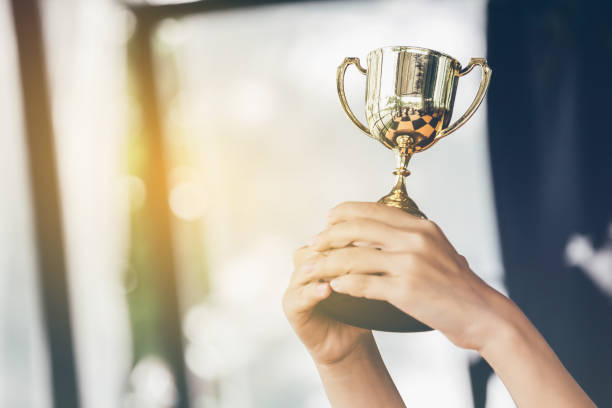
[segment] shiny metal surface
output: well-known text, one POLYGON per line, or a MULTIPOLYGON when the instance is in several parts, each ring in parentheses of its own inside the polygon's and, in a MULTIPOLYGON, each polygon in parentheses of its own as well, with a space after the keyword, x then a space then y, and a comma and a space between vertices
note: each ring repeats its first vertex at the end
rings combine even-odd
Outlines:
MULTIPOLYGON (((351 121, 365 133, 396 152, 398 164, 395 171, 396 181, 391 192, 378 201, 383 204, 399 208, 418 217, 427 218, 406 192, 405 179, 410 173, 407 167, 412 154, 426 150, 442 138, 454 132, 469 120, 483 100, 490 81, 492 71, 484 58, 472 58, 464 69, 457 60, 443 53, 423 48, 399 46, 380 48, 369 53, 367 57, 367 69, 362 67, 357 57, 347 57, 337 69, 337 90, 343 108, 351 121), (344 87, 344 75, 349 65, 354 65, 366 78, 366 113, 367 125, 360 122, 347 103, 344 87), (482 68, 481 83, 474 100, 463 115, 451 124, 455 95, 459 78, 469 73, 476 65, 482 68)), ((432 329, 386 302, 332 293, 328 298, 318 304, 318 308, 330 316, 345 323, 368 329, 399 332, 414 332, 432 329)))
POLYGON ((424 149, 432 143, 435 137, 450 120, 457 82, 458 62, 450 57, 434 54, 416 49, 412 50, 402 47, 377 49, 367 55, 368 67, 366 97, 366 116, 372 136, 391 149, 397 147, 397 138, 402 135, 410 136, 409 143, 411 150, 418 151, 424 149))
POLYGON ((465 68, 453 57, 436 51, 417 47, 395 46, 380 48, 370 52, 367 57, 367 69, 361 66, 359 58, 347 57, 337 69, 337 90, 343 108, 349 117, 362 131, 396 152, 398 156, 398 167, 394 173, 397 177, 393 191, 378 202, 400 208, 412 214, 425 218, 425 216, 408 196, 405 190, 405 179, 410 173, 406 168, 412 154, 426 150, 442 138, 452 133, 466 123, 475 112, 484 98, 490 81, 492 71, 484 58, 472 58, 465 68), (349 107, 346 99, 344 87, 344 77, 346 70, 350 65, 355 65, 359 71, 366 76, 366 113, 367 125, 360 122, 349 107), (469 73, 475 66, 480 66, 482 70, 481 83, 474 100, 465 113, 450 125, 456 91, 459 78, 469 73))
POLYGON ((350 119, 364 132, 392 149, 398 148, 397 137, 404 135, 409 136, 407 143, 409 153, 419 152, 428 148, 441 138, 455 131, 468 120, 482 102, 491 77, 491 71, 484 58, 473 58, 463 70, 458 60, 436 51, 415 47, 398 46, 378 48, 367 55, 367 70, 362 67, 358 58, 354 57, 346 58, 338 69, 337 77, 338 91, 342 105, 350 119), (367 126, 363 124, 355 117, 347 103, 344 91, 344 74, 347 68, 352 63, 366 76, 366 112, 367 126), (449 127, 458 82, 458 78, 468 73, 477 65, 483 68, 481 84, 475 99, 464 115, 449 127))

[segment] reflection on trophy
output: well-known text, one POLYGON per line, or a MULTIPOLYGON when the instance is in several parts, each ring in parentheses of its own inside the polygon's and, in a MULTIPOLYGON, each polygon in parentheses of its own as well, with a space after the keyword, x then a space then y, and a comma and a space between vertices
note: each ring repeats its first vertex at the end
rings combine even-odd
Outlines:
MULTIPOLYGON (((464 69, 457 60, 445 54, 424 48, 396 46, 377 49, 367 55, 367 69, 362 67, 358 58, 351 57, 344 60, 337 70, 337 86, 341 104, 349 118, 366 134, 396 152, 398 165, 395 171, 396 181, 392 191, 377 202, 401 209, 418 217, 427 218, 406 192, 405 179, 410 173, 407 166, 413 154, 427 149, 444 137, 454 132, 469 120, 482 102, 489 84, 492 72, 484 58, 472 58, 464 69), (360 122, 349 107, 344 93, 344 75, 347 67, 352 64, 367 77, 366 90, 366 112, 367 126, 360 122), (480 86, 473 102, 459 119, 450 124, 458 79, 479 65, 483 71, 480 86)), ((330 297, 319 304, 319 309, 336 319, 355 326, 382 331, 411 332, 431 330, 432 329, 386 302, 353 297, 333 292, 330 297)))

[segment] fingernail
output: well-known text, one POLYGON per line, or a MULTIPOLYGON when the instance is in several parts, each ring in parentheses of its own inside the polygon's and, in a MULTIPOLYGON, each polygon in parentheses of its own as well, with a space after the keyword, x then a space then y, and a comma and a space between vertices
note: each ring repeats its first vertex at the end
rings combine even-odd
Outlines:
POLYGON ((330 286, 335 290, 339 290, 341 287, 341 283, 336 279, 330 281, 330 286))

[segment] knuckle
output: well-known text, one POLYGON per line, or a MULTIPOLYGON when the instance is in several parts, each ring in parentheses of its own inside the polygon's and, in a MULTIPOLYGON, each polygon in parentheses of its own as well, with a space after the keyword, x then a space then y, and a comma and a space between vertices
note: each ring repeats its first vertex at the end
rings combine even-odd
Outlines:
POLYGON ((325 243, 329 240, 330 233, 333 229, 333 227, 331 227, 319 233, 313 238, 312 245, 315 247, 325 243))
POLYGON ((437 225, 434 221, 428 219, 424 219, 423 221, 422 219, 422 226, 423 230, 428 231, 426 232, 434 233, 439 231, 439 227, 437 225))
POLYGON ((466 257, 458 253, 457 262, 459 269, 469 268, 469 263, 466 257))
POLYGON ((307 247, 301 247, 294 251, 293 256, 293 260, 294 266, 296 266, 300 264, 306 256, 308 250, 307 247))
POLYGON ((409 240, 415 250, 425 250, 428 245, 428 238, 424 233, 411 231, 412 232, 408 232, 409 240))
POLYGON ((435 229, 435 225, 436 226, 435 222, 429 219, 423 219, 423 225, 428 229, 435 229))
POLYGON ((404 293, 410 293, 418 290, 419 282, 418 274, 413 271, 409 273, 405 273, 402 277, 400 285, 404 293))
POLYGON ((342 202, 330 210, 330 216, 339 216, 348 212, 350 212, 351 208, 353 207, 355 203, 353 202, 342 202))
POLYGON ((403 253, 401 256, 401 262, 404 267, 405 268, 410 269, 414 269, 418 264, 418 257, 413 253, 407 252, 409 253, 403 253))

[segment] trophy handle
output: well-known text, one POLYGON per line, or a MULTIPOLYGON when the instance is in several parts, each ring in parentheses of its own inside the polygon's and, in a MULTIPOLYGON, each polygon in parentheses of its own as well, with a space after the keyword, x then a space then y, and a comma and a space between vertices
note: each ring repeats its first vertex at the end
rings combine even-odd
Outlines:
POLYGON ((467 66, 459 71, 457 74, 458 78, 468 74, 476 66, 481 66, 482 73, 480 86, 474 100, 463 115, 448 127, 442 130, 435 138, 428 148, 444 137, 454 132, 467 122, 473 115, 483 100, 489 85, 492 73, 491 67, 490 69, 485 58, 472 58, 467 66))
POLYGON ((344 77, 347 67, 353 63, 362 74, 366 75, 367 70, 363 68, 360 64, 359 58, 355 57, 346 57, 337 70, 337 89, 341 104, 345 112, 354 124, 358 126, 361 130, 369 136, 372 137, 368 127, 361 123, 356 117, 353 113, 347 102, 345 93, 344 88, 344 77))

